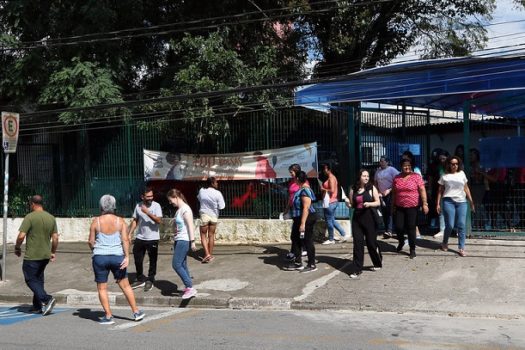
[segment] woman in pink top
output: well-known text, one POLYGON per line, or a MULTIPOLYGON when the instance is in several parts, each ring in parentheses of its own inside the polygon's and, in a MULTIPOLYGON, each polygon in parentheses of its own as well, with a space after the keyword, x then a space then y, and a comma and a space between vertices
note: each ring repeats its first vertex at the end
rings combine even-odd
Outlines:
POLYGON ((340 225, 335 219, 335 213, 338 203, 337 195, 338 193, 338 182, 336 178, 333 174, 330 166, 326 163, 321 165, 322 170, 327 179, 322 185, 321 192, 323 199, 326 193, 328 193, 330 199, 328 208, 323 208, 324 215, 328 230, 329 239, 322 243, 323 245, 330 244, 334 244, 334 227, 339 232, 342 237, 342 241, 346 241, 346 234, 344 230, 340 225))
POLYGON ((393 185, 392 198, 394 218, 397 236, 399 243, 396 251, 400 252, 404 245, 404 237, 405 231, 408 236, 410 251, 410 259, 416 258, 415 248, 416 236, 416 225, 419 203, 420 198, 422 202, 422 207, 424 214, 428 214, 428 205, 426 192, 422 177, 412 171, 412 161, 409 159, 401 159, 401 173, 394 178, 393 185))

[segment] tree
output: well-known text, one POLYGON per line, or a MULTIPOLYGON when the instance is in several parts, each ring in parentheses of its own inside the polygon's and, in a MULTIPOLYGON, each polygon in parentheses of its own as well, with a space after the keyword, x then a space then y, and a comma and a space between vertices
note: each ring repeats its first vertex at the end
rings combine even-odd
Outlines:
MULTIPOLYGON (((334 1, 332 11, 324 12, 315 12, 300 19, 304 30, 316 37, 315 48, 321 61, 316 68, 316 74, 321 77, 344 74, 389 63, 395 57, 405 54, 413 47, 425 58, 464 56, 476 50, 483 48, 487 40, 485 25, 490 19, 495 5, 495 0, 404 0, 355 2, 343 0, 334 1)), ((304 6, 312 10, 318 10, 327 5, 314 1, 306 1, 304 6)), ((523 1, 516 1, 516 5, 523 6, 523 1)))
MULTIPOLYGON (((3 51, 0 58, 5 74, 0 75, 0 103, 13 105, 25 112, 43 109, 85 107, 157 96, 183 95, 206 91, 223 90, 263 83, 269 84, 302 79, 302 68, 307 56, 291 26, 285 24, 276 29, 279 20, 268 19, 262 8, 278 9, 286 6, 287 2, 268 0, 253 2, 227 0, 219 3, 207 1, 127 0, 113 2, 81 1, 20 0, 15 2, 0 0, 0 45, 10 49, 3 51), (241 14, 238 18, 232 17, 232 13, 241 14)), ((203 130, 195 136, 201 141, 204 135, 217 135, 227 129, 227 125, 200 118, 229 113, 238 113, 248 103, 256 103, 269 110, 291 96, 290 90, 269 90, 257 94, 229 95, 196 101, 189 98, 182 102, 143 105, 139 108, 123 111, 119 109, 60 113, 60 120, 70 123, 82 123, 90 119, 121 115, 133 117, 134 112, 165 110, 168 118, 176 110, 185 109, 183 116, 187 123, 200 122, 203 130)), ((161 129, 165 123, 159 122, 152 125, 161 129)))
MULTIPOLYGON (((142 122, 142 126, 162 130, 168 119, 182 119, 185 126, 198 124, 200 131, 193 136, 199 143, 227 134, 228 127, 225 116, 234 116, 251 109, 263 109, 269 112, 280 106, 290 104, 293 89, 268 89, 253 91, 248 89, 262 84, 277 86, 283 83, 300 81, 305 77, 304 64, 315 53, 320 61, 316 68, 317 77, 331 77, 385 64, 416 46, 424 57, 441 57, 465 55, 483 46, 487 39, 483 24, 490 19, 495 0, 380 0, 357 1, 341 0, 329 1, 307 0, 229 0, 217 1, 129 0, 109 1, 81 0, 60 1, 46 0, 0 0, 0 103, 24 112, 119 103, 128 108, 119 108, 63 112, 58 116, 63 122, 80 124, 93 119, 115 117, 135 119, 138 113, 157 113, 156 123, 142 122), (144 103, 137 108, 128 104, 144 97, 179 97, 159 103, 144 103), (195 93, 222 91, 212 97, 195 98, 195 93), (227 91, 241 87, 248 88, 243 94, 232 94, 227 91)), ((523 7, 525 0, 515 0, 516 5, 523 7)))

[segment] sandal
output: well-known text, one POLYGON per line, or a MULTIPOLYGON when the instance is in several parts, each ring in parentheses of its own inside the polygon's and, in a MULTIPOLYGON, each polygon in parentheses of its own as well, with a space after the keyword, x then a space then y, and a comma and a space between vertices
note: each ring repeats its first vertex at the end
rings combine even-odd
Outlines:
POLYGON ((463 257, 466 257, 466 253, 464 249, 459 249, 458 254, 463 257))
POLYGON ((441 245, 440 249, 445 252, 448 251, 448 244, 441 244, 441 245))
POLYGON ((203 257, 201 262, 204 263, 208 263, 212 258, 212 256, 210 255, 203 257))

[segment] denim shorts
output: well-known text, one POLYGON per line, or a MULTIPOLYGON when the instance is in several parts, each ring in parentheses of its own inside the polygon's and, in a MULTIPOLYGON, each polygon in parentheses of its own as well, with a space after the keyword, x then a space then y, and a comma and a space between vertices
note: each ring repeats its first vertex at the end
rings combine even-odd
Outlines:
POLYGON ((127 277, 127 269, 120 269, 120 266, 125 256, 109 255, 94 255, 92 258, 92 264, 95 276, 95 282, 100 283, 107 283, 110 270, 113 274, 115 280, 119 281, 127 277))

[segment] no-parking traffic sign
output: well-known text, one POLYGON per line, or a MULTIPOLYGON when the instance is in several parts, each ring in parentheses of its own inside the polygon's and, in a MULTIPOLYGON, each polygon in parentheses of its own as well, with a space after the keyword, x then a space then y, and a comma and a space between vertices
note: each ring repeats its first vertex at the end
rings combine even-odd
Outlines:
POLYGON ((16 153, 16 149, 17 145, 19 130, 19 114, 10 112, 1 112, 2 124, 2 142, 4 153, 16 153))

